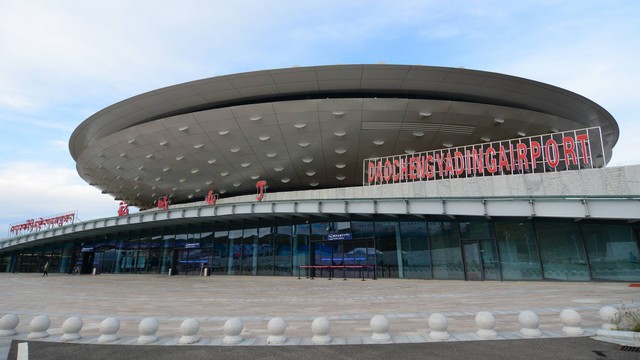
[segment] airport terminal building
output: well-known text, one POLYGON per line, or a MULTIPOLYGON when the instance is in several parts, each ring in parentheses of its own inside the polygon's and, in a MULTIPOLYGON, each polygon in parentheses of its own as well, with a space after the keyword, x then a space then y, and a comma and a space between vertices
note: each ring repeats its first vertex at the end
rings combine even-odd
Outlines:
POLYGON ((85 274, 264 275, 363 278, 397 278, 489 280, 640 281, 640 166, 606 167, 620 132, 616 121, 603 107, 573 92, 535 81, 501 74, 457 68, 377 64, 298 67, 220 76, 167 87, 129 98, 104 109, 82 122, 71 136, 69 147, 82 179, 121 202, 113 217, 77 222, 73 213, 13 224, 0 244, 0 272, 38 272, 48 262, 49 272, 70 273, 75 269, 85 274), (136 206, 141 211, 130 214, 127 207, 136 206))

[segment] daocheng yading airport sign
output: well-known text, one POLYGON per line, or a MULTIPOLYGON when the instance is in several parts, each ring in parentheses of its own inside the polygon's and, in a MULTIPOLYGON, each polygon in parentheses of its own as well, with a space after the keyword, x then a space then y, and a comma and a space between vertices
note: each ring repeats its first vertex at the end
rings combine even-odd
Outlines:
POLYGON ((374 185, 407 182, 485 176, 547 172, 602 167, 606 164, 604 157, 602 137, 600 127, 589 128, 490 142, 472 145, 383 157, 364 159, 364 185, 374 185))

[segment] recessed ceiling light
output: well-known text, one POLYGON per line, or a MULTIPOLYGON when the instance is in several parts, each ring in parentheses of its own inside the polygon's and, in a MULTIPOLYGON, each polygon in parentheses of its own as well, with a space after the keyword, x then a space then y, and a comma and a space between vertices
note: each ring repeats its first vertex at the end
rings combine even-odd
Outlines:
POLYGON ((249 162, 244 162, 246 163, 242 163, 241 166, 244 168, 248 167, 252 164, 249 162))
POLYGON ((218 192, 221 194, 223 194, 227 192, 227 190, 226 189, 222 189, 218 192))
POLYGON ((201 188, 197 188, 193 191, 198 192, 202 191, 201 190, 201 188))
POLYGON ((272 158, 278 155, 277 154, 276 152, 270 152, 266 154, 267 157, 272 158))
POLYGON ((556 128, 551 128, 550 131, 554 133, 556 133, 560 131, 556 128))
POLYGON ((231 148, 230 151, 230 152, 235 153, 240 151, 240 148, 239 147, 233 147, 235 148, 231 148))
POLYGON ((341 169, 346 167, 346 164, 344 163, 336 163, 335 166, 336 168, 341 169))
POLYGON ((242 185, 242 183, 240 182, 234 182, 233 185, 234 187, 238 187, 242 185))
POLYGON ((493 122, 497 125, 502 124, 506 121, 505 120, 501 118, 494 118, 493 122))
POLYGON ((139 172, 140 171, 144 169, 144 165, 142 165, 138 167, 139 172))
POLYGON ((180 155, 176 157, 176 160, 179 161, 185 158, 184 157, 183 155, 180 155))
POLYGON ((162 168, 163 172, 166 172, 170 170, 170 167, 166 166, 168 167, 164 167, 163 170, 162 168))
MULTIPOLYGON (((138 185, 137 184, 133 186, 133 189, 138 189, 138 185)), ((138 195, 139 195, 139 194, 138 193, 138 195)))
POLYGON ((141 178, 138 176, 134 178, 134 181, 139 181, 141 178))
POLYGON ((306 170, 306 175, 310 176, 314 176, 316 173, 316 171, 314 170, 308 170, 307 172, 306 170))
POLYGON ((193 196, 193 194, 190 194, 187 196, 190 200, 193 196))
POLYGON ((311 143, 307 141, 303 141, 303 142, 298 143, 299 146, 303 148, 307 148, 310 144, 311 143))
POLYGON ((231 132, 228 130, 220 130, 218 133, 223 136, 228 134, 231 132))
POLYGON ((209 159, 207 162, 210 164, 212 164, 216 162, 218 160, 214 159, 209 159))
POLYGON ((374 145, 379 146, 383 145, 385 143, 384 140, 378 139, 372 141, 374 145))
POLYGON ((345 177, 347 176, 341 175, 337 175, 335 178, 340 181, 341 181, 347 178, 345 177))
POLYGON ((208 181, 206 181, 205 183, 206 185, 210 185, 214 182, 210 180, 208 181))
POLYGON ((275 166, 274 171, 280 172, 284 170, 284 167, 276 167, 275 166))
POLYGON ((172 187, 172 191, 174 191, 178 190, 178 187, 172 187))
POLYGON ((180 127, 179 130, 180 131, 184 132, 188 130, 190 128, 187 126, 182 126, 184 127, 180 127))
POLYGON ((224 171, 226 172, 221 172, 220 175, 224 177, 230 174, 229 173, 228 171, 224 171))
POLYGON ((491 138, 487 136, 484 136, 479 139, 485 142, 487 142, 491 141, 491 138))
POLYGON ((98 156, 102 158, 103 158, 107 157, 101 152, 102 153, 98 153, 98 156))
POLYGON ((261 135, 263 136, 259 136, 258 139, 262 141, 266 141, 270 139, 270 136, 266 135, 261 135))
POLYGON ((186 180, 186 178, 180 178, 179 181, 181 183, 185 182, 186 180))
POLYGON ((443 146, 449 148, 453 146, 453 144, 451 143, 446 142, 442 144, 443 146))
MULTIPOLYGON (((153 190, 155 190, 157 187, 155 185, 150 188, 153 190)), ((151 195, 154 196, 156 195, 151 195)))
POLYGON ((342 137, 346 135, 346 132, 344 131, 337 131, 333 133, 335 134, 334 135, 338 137, 342 137))
POLYGON ((257 121, 262 119, 262 116, 258 115, 253 115, 252 117, 251 115, 249 119, 252 121, 257 121))
POLYGON ((293 125, 296 129, 302 129, 306 127, 308 125, 304 123, 298 123, 293 125))
POLYGON ((315 187, 319 185, 319 182, 310 182, 309 185, 313 187, 315 187))
POLYGON ((302 158, 302 161, 305 163, 310 163, 314 160, 313 159, 312 157, 306 157, 302 158))
POLYGON ((203 144, 196 144, 193 146, 195 149, 199 149, 203 147, 205 145, 203 144))
POLYGON ((249 177, 253 180, 256 180, 261 176, 257 175, 253 175, 249 177))
POLYGON ((157 182, 161 181, 162 179, 162 177, 158 177, 154 180, 157 182))
POLYGON ((431 112, 423 111, 419 112, 419 114, 420 118, 425 118, 431 116, 432 114, 431 112))
POLYGON ((199 172, 199 169, 195 168, 190 171, 192 172, 190 173, 195 174, 199 172))
POLYGON ((285 177, 281 179, 281 181, 282 183, 286 183, 290 182, 291 179, 287 177, 285 177))
POLYGON ((345 111, 341 111, 335 110, 337 111, 332 111, 332 114, 337 117, 341 117, 347 112, 345 111))
POLYGON ((166 141, 161 141, 159 144, 162 146, 166 146, 168 143, 168 141, 164 140, 166 141))
POLYGON ((153 157, 153 153, 149 154, 148 155, 147 153, 146 158, 149 159, 153 157))
POLYGON ((526 135, 526 133, 522 131, 520 131, 516 132, 517 135, 521 137, 527 136, 526 135))
POLYGON ((410 154, 415 153, 415 150, 413 149, 405 149, 404 151, 406 154, 410 154))
POLYGON ((421 137, 425 135, 425 133, 421 131, 416 131, 412 132, 412 134, 414 137, 421 137))
POLYGON ((122 168, 122 166, 120 165, 118 165, 114 168, 117 170, 121 170, 122 168))
POLYGON ((341 155, 347 152, 347 150, 343 148, 338 148, 334 150, 336 153, 341 155))
POLYGON ((158 194, 154 192, 154 193, 151 194, 151 197, 154 197, 158 194))
POLYGON ((128 140, 128 144, 131 144, 135 142, 136 141, 135 138, 133 139, 128 140))
POLYGON ((122 158, 126 157, 128 155, 125 153, 121 153, 120 156, 122 158))

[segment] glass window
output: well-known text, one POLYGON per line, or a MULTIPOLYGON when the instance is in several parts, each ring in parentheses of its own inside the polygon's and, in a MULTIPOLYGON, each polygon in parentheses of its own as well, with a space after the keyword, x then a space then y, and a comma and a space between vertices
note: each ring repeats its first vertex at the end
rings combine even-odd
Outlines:
POLYGON ((403 274, 405 278, 431 279, 431 258, 429 249, 429 245, 427 223, 424 221, 405 221, 400 223, 400 227, 402 242, 402 254, 403 274))
POLYGON ((429 222, 428 225, 432 257, 433 277, 437 279, 458 279, 463 280, 464 276, 461 249, 458 230, 458 224, 454 222, 429 222))
POLYGON ((292 245, 293 241, 291 224, 284 226, 278 226, 274 235, 273 251, 274 259, 274 275, 292 275, 292 245))
POLYGON ((532 222, 528 221, 526 222, 495 222, 495 227, 496 239, 498 246, 503 279, 508 280, 542 280, 542 271, 532 222))
POLYGON ((492 238, 490 231, 489 222, 485 221, 472 221, 468 222, 459 222, 460 232, 460 239, 465 240, 483 239, 492 238))
MULTIPOLYGON (((260 227, 258 230, 258 245, 256 250, 258 254, 258 264, 257 275, 273 275, 274 257, 274 248, 272 231, 272 227, 260 227)), ((263 221, 261 221, 261 225, 263 225, 263 221)))
POLYGON ((544 276, 547 279, 578 281, 583 280, 589 280, 589 273, 582 239, 577 223, 549 222, 536 222, 535 227, 540 247, 540 252, 544 276))
POLYGON ((400 251, 401 249, 399 225, 397 222, 375 222, 376 252, 378 269, 379 269, 378 277, 391 277, 389 278, 405 277, 400 275, 401 270, 398 265, 402 263, 402 260, 400 251))
POLYGON ((496 249, 495 243, 493 239, 479 240, 480 245, 480 249, 484 275, 484 280, 500 280, 500 271, 496 249))
POLYGON ((293 254, 294 258, 294 266, 306 266, 310 265, 310 257, 309 259, 310 251, 310 226, 307 224, 298 224, 296 225, 292 225, 293 236, 294 252, 293 254))
POLYGON ((226 229, 222 229, 216 225, 216 230, 214 234, 211 265, 212 270, 212 274, 227 274, 227 261, 229 253, 228 248, 228 237, 229 233, 226 229))
POLYGON ((640 277, 640 255, 638 252, 638 247, 631 225, 601 224, 581 224, 582 232, 584 237, 587 250, 593 279, 606 280, 637 281, 640 277))
POLYGON ((235 229, 233 230, 229 230, 228 235, 229 244, 228 251, 228 274, 230 275, 241 274, 240 269, 242 262, 242 229, 235 229))

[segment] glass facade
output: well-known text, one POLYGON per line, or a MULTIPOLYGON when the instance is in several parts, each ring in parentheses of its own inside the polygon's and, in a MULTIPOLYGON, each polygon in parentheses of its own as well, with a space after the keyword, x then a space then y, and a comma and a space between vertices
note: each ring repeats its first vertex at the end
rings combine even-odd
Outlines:
POLYGON ((0 272, 39 272, 48 260, 50 273, 71 273, 76 266, 82 273, 155 274, 194 275, 305 276, 357 278, 391 278, 491 280, 640 281, 640 256, 638 240, 640 226, 623 222, 588 221, 495 219, 489 220, 483 218, 447 220, 398 216, 394 218, 314 219, 262 219, 251 221, 196 223, 151 227, 96 236, 90 236, 0 253, 0 272))

